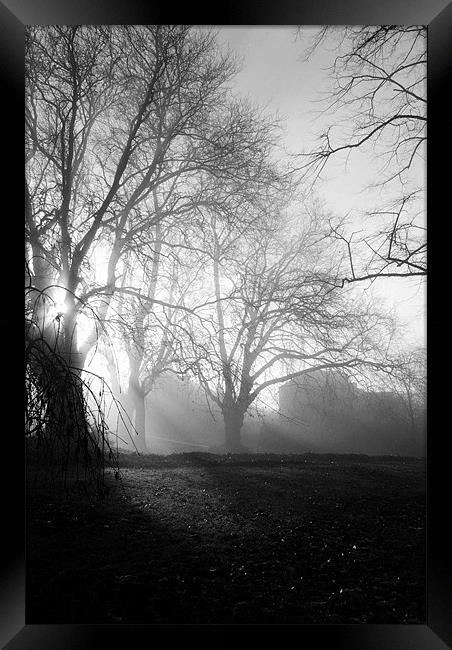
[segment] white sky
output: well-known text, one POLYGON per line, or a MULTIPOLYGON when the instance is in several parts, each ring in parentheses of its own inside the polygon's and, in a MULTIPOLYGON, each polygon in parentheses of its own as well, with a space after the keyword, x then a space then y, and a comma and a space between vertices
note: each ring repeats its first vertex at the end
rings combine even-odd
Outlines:
MULTIPOLYGON (((308 149, 322 125, 327 123, 323 117, 314 122, 314 111, 320 107, 315 102, 319 100, 321 91, 329 88, 329 79, 325 68, 332 63, 334 51, 323 48, 318 50, 308 62, 301 61, 303 46, 309 42, 295 38, 295 27, 235 27, 219 27, 218 40, 244 60, 242 70, 235 79, 235 91, 250 98, 254 103, 267 107, 270 113, 278 113, 283 122, 285 147, 293 153, 308 149)), ((377 170, 374 158, 363 152, 355 152, 346 170, 342 161, 328 167, 328 173, 318 191, 326 206, 337 216, 342 216, 351 210, 366 209, 368 198, 360 190, 375 177, 377 170)), ((378 298, 379 302, 394 310, 405 326, 407 344, 425 345, 425 309, 426 297, 425 286, 416 279, 379 279, 370 289, 378 298)), ((307 27, 305 32, 307 36, 317 28, 307 27)), ((325 119, 331 122, 331 114, 325 119)), ((363 291, 366 285, 360 284, 363 291)))

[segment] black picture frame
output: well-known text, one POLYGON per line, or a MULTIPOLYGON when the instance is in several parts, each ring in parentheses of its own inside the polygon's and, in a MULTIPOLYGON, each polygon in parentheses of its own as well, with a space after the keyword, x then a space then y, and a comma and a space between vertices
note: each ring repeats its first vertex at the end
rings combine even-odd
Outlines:
MULTIPOLYGON (((31 24, 115 24, 176 23, 228 25, 417 24, 428 25, 428 165, 427 169, 429 256, 427 343, 428 349, 427 528, 427 625, 310 625, 282 626, 92 625, 26 625, 24 610, 25 594, 24 457, 23 439, 17 426, 17 412, 7 427, 15 432, 8 452, 8 464, 12 469, 5 498, 3 539, 6 543, 0 593, 2 647, 12 650, 67 650, 102 646, 128 648, 149 647, 165 639, 165 646, 207 643, 214 637, 228 644, 236 639, 253 638, 255 644, 263 633, 267 642, 285 646, 293 635, 298 647, 324 647, 352 650, 441 650, 452 646, 451 534, 447 526, 450 497, 449 475, 452 458, 447 433, 447 413, 448 383, 439 375, 450 350, 445 312, 449 275, 450 219, 448 208, 449 165, 442 161, 450 126, 450 104, 445 100, 451 63, 452 5, 445 0, 354 1, 316 0, 281 0, 274 2, 225 4, 218 8, 215 16, 190 3, 172 15, 169 7, 144 0, 78 0, 0 0, 0 60, 3 106, 8 111, 3 122, 5 131, 22 133, 24 73, 23 54, 24 26, 31 24)), ((4 185, 13 196, 13 211, 6 213, 4 237, 21 243, 19 198, 22 194, 23 150, 15 136, 14 146, 5 150, 10 177, 4 185), (9 190, 18 185, 17 191, 9 190)), ((18 386, 12 390, 22 395, 20 368, 18 386)), ((19 249, 16 259, 21 263, 22 253, 19 249)), ((21 314, 20 299, 16 313, 21 314)))

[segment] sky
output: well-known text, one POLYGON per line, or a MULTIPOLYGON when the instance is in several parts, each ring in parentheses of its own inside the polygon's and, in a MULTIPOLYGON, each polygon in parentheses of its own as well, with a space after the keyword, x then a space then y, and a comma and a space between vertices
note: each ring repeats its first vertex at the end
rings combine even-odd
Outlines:
MULTIPOLYGON (((316 116, 322 91, 326 91, 331 83, 326 68, 332 63, 335 53, 331 48, 322 47, 305 63, 301 57, 304 47, 316 30, 315 26, 303 27, 301 40, 296 38, 296 27, 235 27, 218 27, 218 41, 224 47, 229 47, 242 61, 242 69, 235 78, 232 90, 238 94, 246 96, 254 103, 265 107, 271 114, 278 113, 283 125, 283 141, 286 148, 293 153, 309 149, 322 126, 331 120, 331 115, 316 116)), ((368 208, 368 198, 361 188, 376 178, 377 170, 375 160, 370 154, 359 151, 349 162, 346 168, 341 160, 328 167, 328 174, 317 190, 327 208, 337 216, 343 216, 351 210, 357 211, 368 208)), ((374 295, 381 304, 394 311, 404 326, 404 338, 407 345, 425 345, 426 313, 426 286, 416 279, 380 279, 366 289, 374 295)))

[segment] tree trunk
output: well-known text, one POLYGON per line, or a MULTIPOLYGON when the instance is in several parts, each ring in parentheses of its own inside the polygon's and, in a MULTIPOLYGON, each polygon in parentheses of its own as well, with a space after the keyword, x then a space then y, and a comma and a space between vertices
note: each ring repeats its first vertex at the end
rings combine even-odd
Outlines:
POLYGON ((132 432, 129 420, 133 418, 133 408, 127 392, 122 392, 114 356, 108 342, 101 351, 107 361, 108 370, 110 379, 108 384, 115 402, 110 405, 106 410, 108 413, 109 429, 113 432, 113 437, 118 436, 115 440, 119 447, 129 449, 133 449, 131 438, 132 432))
POLYGON ((240 410, 232 406, 232 407, 223 407, 223 415, 225 426, 225 447, 227 452, 234 453, 240 453, 245 451, 245 449, 241 443, 241 431, 244 419, 244 413, 240 410))
POLYGON ((81 371, 83 367, 79 362, 78 353, 77 320, 77 314, 75 308, 75 301, 73 296, 68 294, 65 300, 65 304, 66 310, 62 317, 63 331, 63 336, 62 345, 66 359, 69 365, 81 371))
POLYGON ((127 449, 133 450, 132 440, 133 434, 131 425, 133 414, 133 410, 127 393, 113 393, 118 405, 112 409, 112 424, 111 428, 113 432, 117 437, 115 441, 119 447, 127 449))
POLYGON ((128 393, 131 400, 134 416, 134 426, 137 432, 133 432, 133 440, 139 453, 147 453, 146 436, 146 419, 145 396, 140 387, 135 385, 131 382, 128 393))

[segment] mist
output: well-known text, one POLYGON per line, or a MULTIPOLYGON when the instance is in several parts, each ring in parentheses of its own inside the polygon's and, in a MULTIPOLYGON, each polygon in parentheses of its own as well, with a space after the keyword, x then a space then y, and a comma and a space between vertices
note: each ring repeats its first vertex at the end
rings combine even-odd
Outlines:
MULTIPOLYGON (((421 457, 425 455, 426 435, 426 415, 425 400, 417 404, 411 413, 407 396, 394 391, 384 390, 359 389, 354 383, 328 373, 309 374, 304 379, 283 384, 269 402, 276 402, 275 408, 262 405, 248 414, 244 421, 242 432, 242 442, 247 452, 269 454, 331 453, 410 456, 421 457)), ((223 420, 221 411, 215 404, 209 405, 200 386, 190 379, 183 381, 169 375, 161 378, 146 399, 146 447, 151 454, 162 454, 198 452, 220 454, 225 453, 223 420)), ((116 440, 117 421, 111 404, 109 425, 112 445, 130 453, 135 451, 133 435, 126 435, 120 440, 116 440)))
POLYGON ((426 30, 421 26, 201 27, 176 25, 30 25, 26 29, 25 359, 28 586, 28 623, 184 624, 425 623, 425 487, 426 399, 425 282, 427 271, 425 210, 426 70, 426 30))

